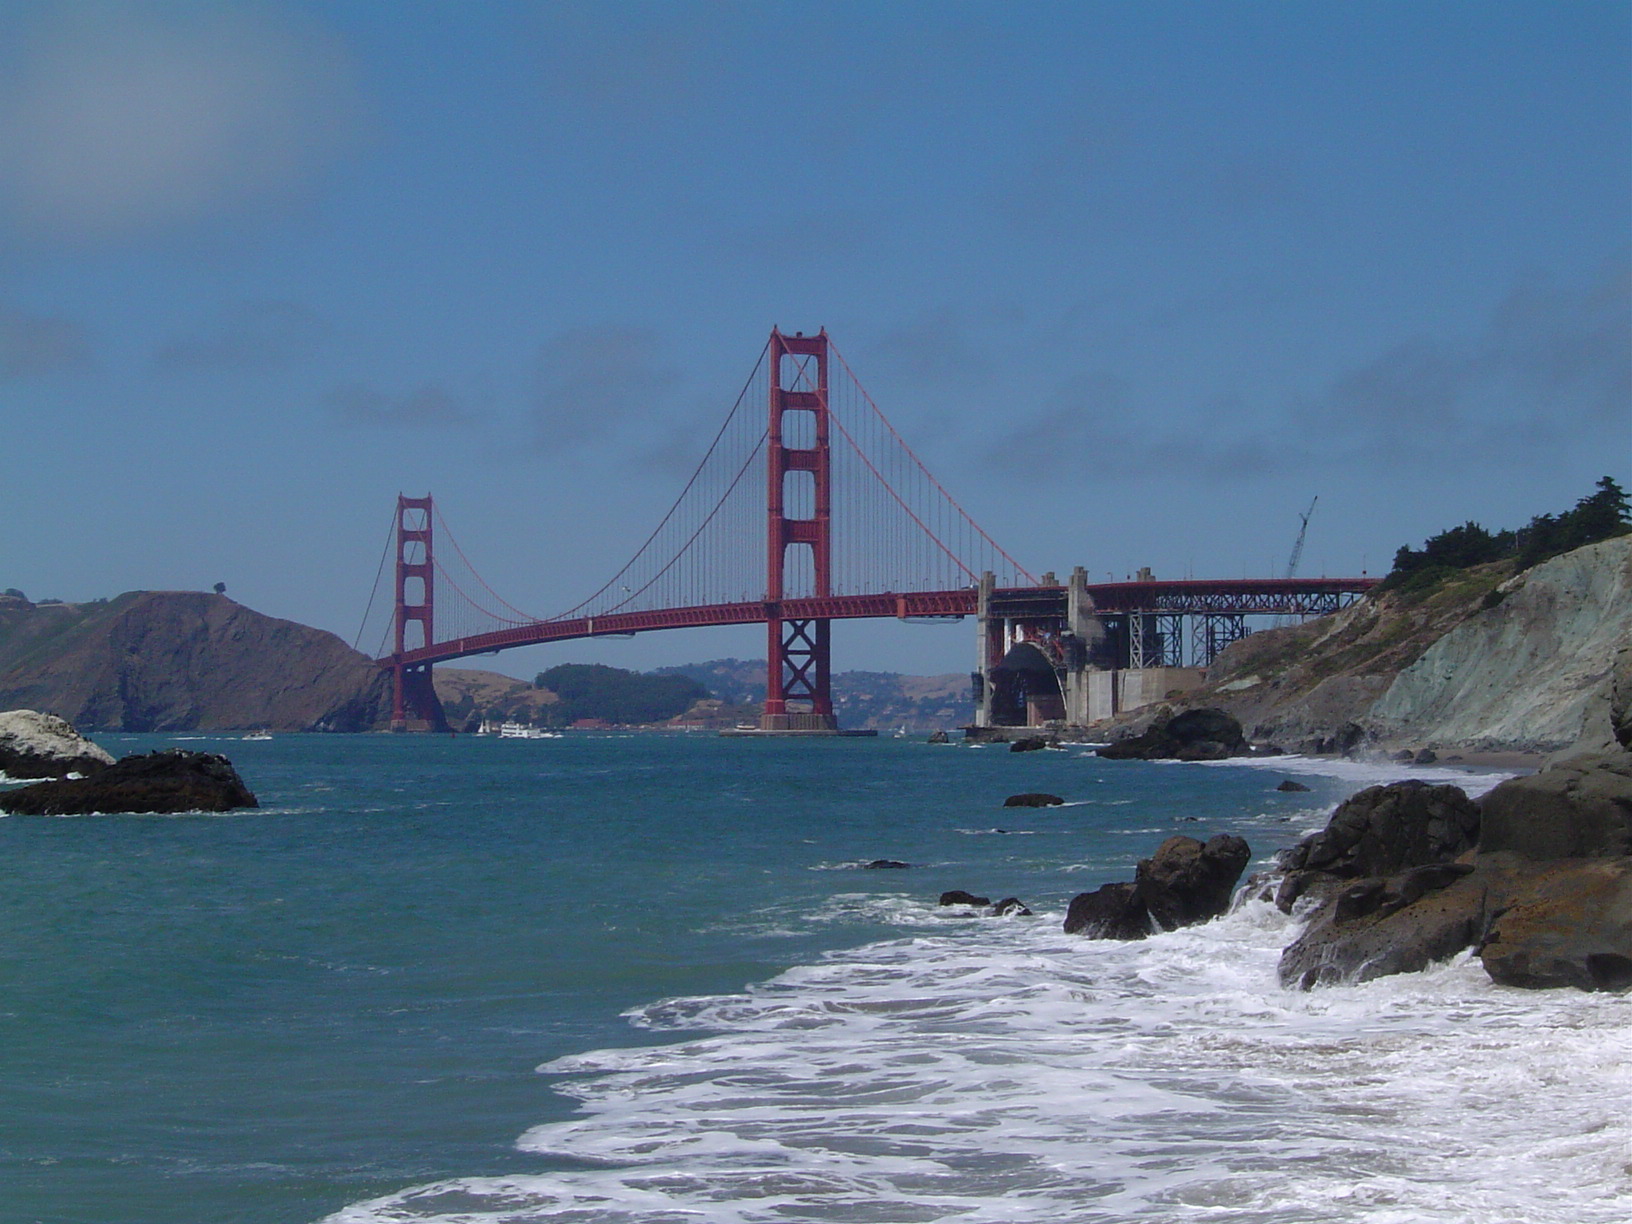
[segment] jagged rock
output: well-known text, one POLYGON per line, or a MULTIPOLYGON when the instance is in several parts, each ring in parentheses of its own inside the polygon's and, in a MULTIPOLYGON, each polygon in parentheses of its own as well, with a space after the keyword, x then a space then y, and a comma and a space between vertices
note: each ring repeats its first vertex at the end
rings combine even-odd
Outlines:
POLYGON ((1575 987, 1579 989, 1620 991, 1632 987, 1632 861, 1621 859, 1563 866, 1529 878, 1528 887, 1496 917, 1478 953, 1489 975, 1499 984, 1529 988, 1575 987))
POLYGON ((56 716, 31 710, 13 710, 0 713, 0 773, 14 779, 63 778, 70 773, 91 774, 113 763, 114 758, 104 750, 78 733, 70 723, 56 716))
POLYGON ((932 733, 928 738, 927 742, 931 744, 946 744, 950 742, 950 737, 946 731, 939 730, 932 733))
POLYGON ((1250 750, 1238 721, 1222 709, 1202 708, 1187 711, 1156 722, 1145 732, 1098 749, 1096 754, 1107 759, 1172 759, 1184 761, 1216 760, 1247 754, 1250 750))
POLYGON ((1010 743, 1009 751, 1016 753, 1042 750, 1049 746, 1049 742, 1046 737, 1022 737, 1010 743))
POLYGON ((885 859, 876 859, 863 864, 864 869, 909 869, 910 864, 902 861, 885 859))
POLYGON ((1134 882, 1118 882, 1104 885, 1094 892, 1078 894, 1069 905, 1063 928, 1066 934, 1078 934, 1097 939, 1136 940, 1146 938, 1151 932, 1149 912, 1134 882))
POLYGON ((1032 916, 1032 911, 1017 898, 1009 897, 1001 900, 991 907, 992 916, 1002 917, 1011 915, 1020 916, 1032 916))
POLYGON ((1422 749, 1417 752, 1412 759, 1412 763, 1416 766, 1425 766, 1435 764, 1438 760, 1437 753, 1430 749, 1422 749))
POLYGON ((1557 763, 1536 774, 1508 780, 1488 792, 1481 801, 1483 819, 1478 848, 1482 854, 1509 851, 1531 859, 1622 856, 1632 854, 1632 755, 1617 752, 1580 755, 1557 763))
POLYGON ((198 811, 222 811, 259 805, 229 761, 224 756, 173 749, 122 758, 87 778, 39 783, 0 795, 0 808, 12 814, 61 816, 97 813, 168 813, 198 811))
POLYGON ((1447 784, 1433 785, 1416 779, 1366 788, 1336 807, 1325 829, 1280 855, 1281 866, 1289 872, 1319 871, 1347 878, 1390 875, 1411 867, 1447 861, 1471 848, 1480 832, 1480 810, 1460 788, 1447 784))
POLYGON ((939 905, 944 906, 961 905, 988 907, 991 903, 989 898, 974 895, 964 890, 950 890, 940 895, 939 905))
POLYGON ((1144 938, 1155 929, 1171 929, 1207 921, 1227 911, 1235 885, 1251 856, 1246 841, 1231 835, 1217 835, 1206 843, 1179 835, 1165 840, 1152 857, 1139 863, 1134 882, 1108 884, 1093 893, 1079 894, 1070 904, 1064 926, 1066 933, 1080 933, 1092 938, 1132 940, 1144 938))
POLYGON ((1437 865, 1407 871, 1386 879, 1368 879, 1353 883, 1326 900, 1314 914, 1300 936, 1283 951, 1278 967, 1282 985, 1304 989, 1346 981, 1364 981, 1397 973, 1417 971, 1452 956, 1476 942, 1489 921, 1487 890, 1464 868, 1456 872, 1444 870, 1457 865, 1437 865))
POLYGON ((1276 788, 1277 791, 1290 793, 1307 792, 1311 789, 1305 785, 1295 781, 1288 779, 1282 781, 1276 788))
POLYGON ((1034 792, 1010 795, 1004 802, 1003 807, 1041 807, 1061 805, 1065 802, 1062 797, 1047 793, 1034 792))

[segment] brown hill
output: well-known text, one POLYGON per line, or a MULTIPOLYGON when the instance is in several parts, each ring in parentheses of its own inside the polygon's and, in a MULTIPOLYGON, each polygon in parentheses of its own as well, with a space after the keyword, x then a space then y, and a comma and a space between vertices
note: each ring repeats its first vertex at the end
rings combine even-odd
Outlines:
POLYGON ((389 680, 371 661, 330 633, 258 613, 221 595, 198 592, 130 592, 112 600, 83 604, 35 604, 13 597, 0 597, 0 709, 28 708, 59 715, 82 729, 137 731, 203 731, 244 729, 362 731, 382 726, 389 717, 389 680))

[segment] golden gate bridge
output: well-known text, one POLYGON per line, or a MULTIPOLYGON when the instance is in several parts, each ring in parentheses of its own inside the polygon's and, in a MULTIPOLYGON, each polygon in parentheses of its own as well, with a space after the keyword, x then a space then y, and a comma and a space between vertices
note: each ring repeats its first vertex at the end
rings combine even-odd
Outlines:
POLYGON ((751 374, 676 500, 628 561, 579 605, 545 617, 522 610, 501 597, 466 558, 430 497, 398 497, 395 520, 394 609, 378 662, 393 678, 393 729, 443 729, 446 725, 432 682, 432 666, 452 659, 559 641, 671 629, 762 623, 766 626, 767 688, 761 730, 828 733, 836 729, 831 691, 832 621, 865 618, 979 617, 981 666, 975 677, 979 717, 1071 717, 1070 674, 1177 664, 1186 656, 1183 621, 1194 621, 1188 657, 1204 666, 1222 646, 1247 632, 1246 616, 1318 615, 1341 607, 1373 584, 1369 579, 1155 580, 1090 585, 1080 567, 1065 583, 1029 572, 974 521, 901 438, 823 331, 812 336, 773 329, 751 374))

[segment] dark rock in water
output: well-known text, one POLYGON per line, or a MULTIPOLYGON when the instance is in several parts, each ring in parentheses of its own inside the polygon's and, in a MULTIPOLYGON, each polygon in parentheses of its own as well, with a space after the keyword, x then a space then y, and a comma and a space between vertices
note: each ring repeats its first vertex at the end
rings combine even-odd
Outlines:
POLYGON ((910 864, 902 861, 885 859, 876 859, 862 865, 866 869, 903 869, 910 868, 910 864))
POLYGON ((950 738, 947 732, 943 730, 939 730, 932 733, 928 738, 927 742, 931 744, 946 744, 950 742, 950 738))
POLYGON ((1251 856, 1246 842, 1238 837, 1219 834, 1205 843, 1181 835, 1166 839, 1151 858, 1140 862, 1134 882, 1109 884, 1092 893, 1079 894, 1070 904, 1064 927, 1066 933, 1080 933, 1092 938, 1132 940, 1144 938, 1155 929, 1171 929, 1207 921, 1228 911, 1235 885, 1251 856))
POLYGON ((1024 737, 1014 741, 1009 745, 1009 750, 1016 753, 1042 750, 1050 746, 1047 737, 1024 737))
POLYGON ((1061 805, 1065 802, 1061 796, 1045 793, 1035 792, 1011 795, 1004 802, 1003 807, 1030 807, 1034 808, 1061 805))
POLYGON ((196 811, 222 811, 259 805, 225 756, 172 749, 126 757, 87 778, 41 783, 0 795, 0 810, 23 815, 68 815, 98 813, 170 813, 196 811))
POLYGON ((991 905, 990 898, 973 895, 963 890, 951 890, 940 895, 939 905, 943 906, 962 905, 979 906, 983 907, 991 905))
POLYGON ((0 712, 0 773, 14 779, 63 778, 70 773, 88 775, 113 764, 113 756, 78 733, 70 723, 55 715, 24 709, 0 712))
POLYGON ((1414 972, 1450 957, 1473 944, 1489 920, 1485 890, 1468 875, 1469 868, 1435 864, 1385 879, 1368 879, 1353 883, 1324 902, 1312 917, 1301 935, 1282 952, 1278 973, 1284 986, 1309 989, 1317 985, 1366 980, 1397 973, 1414 972))
POLYGON ((1401 749, 1393 754, 1391 759, 1397 762, 1410 764, 1413 761, 1415 753, 1409 749, 1401 749))
POLYGON ((1185 761, 1217 760, 1235 756, 1247 755, 1250 751, 1239 722, 1225 711, 1214 708, 1202 708, 1187 711, 1155 722, 1145 733, 1097 749, 1097 755, 1107 759, 1171 759, 1185 761))
POLYGON ((1204 922, 1224 914, 1229 908, 1234 888, 1251 857, 1249 846, 1240 836, 1217 835, 1204 844, 1193 837, 1177 836, 1165 840, 1152 858, 1139 862, 1135 881, 1152 918, 1165 930, 1204 922))
POLYGON ((1066 934, 1078 934, 1097 939, 1136 940, 1146 938, 1151 932, 1149 911, 1138 893, 1137 884, 1129 882, 1105 884, 1095 892, 1078 894, 1070 903, 1063 927, 1066 934))
POLYGON ((1365 739, 1365 729, 1355 722, 1347 722, 1338 727, 1332 734, 1325 736, 1316 736, 1304 741, 1301 746, 1303 751, 1319 755, 1349 756, 1365 739))
POLYGON ((1032 911, 1017 898, 1013 897, 1008 897, 997 902, 991 909, 992 915, 1000 917, 1009 915, 1022 916, 1032 916, 1032 911))
POLYGON ((1337 807, 1324 830, 1281 854, 1281 866, 1289 872, 1308 870, 1324 872, 1347 878, 1390 875, 1411 867, 1447 861, 1472 848, 1480 830, 1480 810, 1459 787, 1411 780, 1366 788, 1337 807))
POLYGON ((1539 773, 1505 781, 1483 796, 1480 806, 1484 817, 1478 843, 1480 854, 1510 852, 1532 859, 1623 856, 1632 854, 1632 755, 1621 753, 1584 754, 1553 765, 1539 773))
POLYGON ((1510 780, 1483 797, 1475 851, 1465 847, 1470 828, 1460 791, 1417 782, 1371 789, 1396 793, 1370 799, 1364 833, 1356 835, 1354 814, 1340 806, 1326 832, 1296 847, 1292 860, 1327 864, 1327 871, 1294 871, 1282 882, 1276 900, 1285 909, 1301 894, 1318 902, 1301 936, 1283 952, 1279 971, 1284 984, 1300 987, 1414 971, 1474 946, 1494 982, 1517 987, 1624 991, 1632 988, 1632 758, 1613 752, 1572 757, 1529 777, 1510 780), (1435 853, 1442 861, 1410 863, 1402 870, 1364 875, 1364 868, 1435 853), (1383 846, 1383 854, 1365 851, 1368 839, 1383 846), (1319 841, 1336 830, 1344 835, 1319 841))
POLYGON ((1413 759, 1413 764, 1417 766, 1425 766, 1435 764, 1438 760, 1437 753, 1430 749, 1422 749, 1416 753, 1413 759))
POLYGON ((1305 785, 1295 781, 1288 779, 1282 781, 1276 788, 1277 791, 1290 793, 1301 792, 1307 792, 1311 789, 1305 785))

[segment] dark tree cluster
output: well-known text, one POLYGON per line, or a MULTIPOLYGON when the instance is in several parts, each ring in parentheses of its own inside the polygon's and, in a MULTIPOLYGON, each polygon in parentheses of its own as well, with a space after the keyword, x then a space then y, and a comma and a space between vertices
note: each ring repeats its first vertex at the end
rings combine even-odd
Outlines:
POLYGON ((1456 571, 1513 558, 1521 571, 1564 552, 1632 531, 1627 495, 1611 477, 1605 476, 1597 483, 1595 492, 1579 500, 1574 508, 1557 515, 1536 515, 1524 529, 1490 532, 1473 520, 1429 538, 1419 550, 1403 545, 1395 555, 1393 568, 1381 588, 1411 590, 1432 585, 1456 571))
POLYGON ((708 691, 698 682, 686 676, 645 674, 598 664, 561 664, 535 676, 534 686, 552 691, 561 699, 543 712, 552 725, 568 725, 580 719, 598 719, 617 724, 640 724, 664 721, 685 712, 694 702, 709 697, 708 691))

